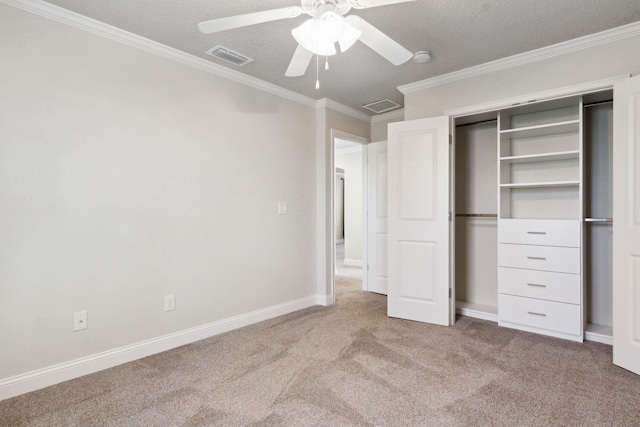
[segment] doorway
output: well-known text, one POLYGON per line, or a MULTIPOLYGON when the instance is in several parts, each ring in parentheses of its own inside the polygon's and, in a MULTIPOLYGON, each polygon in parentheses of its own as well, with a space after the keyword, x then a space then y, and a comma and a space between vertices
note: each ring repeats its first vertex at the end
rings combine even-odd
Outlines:
POLYGON ((335 275, 353 278, 362 280, 364 241, 363 208, 364 204, 363 191, 363 175, 364 167, 363 144, 343 137, 334 137, 334 164, 335 168, 334 187, 334 221, 335 269, 335 275))

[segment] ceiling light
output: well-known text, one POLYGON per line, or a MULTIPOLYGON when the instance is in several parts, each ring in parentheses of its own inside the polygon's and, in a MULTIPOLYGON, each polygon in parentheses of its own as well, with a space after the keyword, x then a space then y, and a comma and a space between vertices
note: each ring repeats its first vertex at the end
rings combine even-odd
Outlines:
POLYGON ((292 35, 299 44, 306 49, 317 55, 328 56, 336 54, 335 42, 338 42, 342 53, 353 45, 357 41, 360 36, 361 32, 346 21, 346 19, 332 11, 326 11, 318 17, 307 20, 300 26, 292 30, 292 35))

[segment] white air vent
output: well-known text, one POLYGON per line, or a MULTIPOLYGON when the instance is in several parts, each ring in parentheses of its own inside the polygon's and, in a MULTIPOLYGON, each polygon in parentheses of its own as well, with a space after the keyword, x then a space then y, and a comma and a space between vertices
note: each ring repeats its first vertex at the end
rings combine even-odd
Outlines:
POLYGON ((232 50, 218 45, 208 51, 207 50, 207 54, 223 60, 234 64, 238 66, 242 66, 254 61, 253 59, 232 50))
POLYGON ((385 99, 383 100, 374 102, 363 106, 363 108, 367 109, 377 114, 379 114, 393 110, 401 107, 399 104, 389 99, 385 99))

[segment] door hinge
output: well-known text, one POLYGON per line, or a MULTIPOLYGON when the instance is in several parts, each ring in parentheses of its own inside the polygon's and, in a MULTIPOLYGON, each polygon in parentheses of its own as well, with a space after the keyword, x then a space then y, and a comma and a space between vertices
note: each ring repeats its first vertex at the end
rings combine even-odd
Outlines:
POLYGON ((453 138, 451 134, 449 136, 449 143, 451 146, 453 138))
POLYGON ((449 288, 449 298, 452 298, 452 288, 449 288))
POLYGON ((370 267, 368 263, 367 266, 367 270, 370 270, 370 267))
POLYGON ((452 219, 452 213, 453 212, 449 211, 448 216, 448 220, 451 221, 452 219))

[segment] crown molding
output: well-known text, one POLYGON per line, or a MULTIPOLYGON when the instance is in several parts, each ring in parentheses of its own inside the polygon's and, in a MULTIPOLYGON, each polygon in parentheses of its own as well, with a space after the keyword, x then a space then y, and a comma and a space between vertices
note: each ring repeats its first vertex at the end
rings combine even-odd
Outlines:
POLYGON ((344 114, 356 119, 369 123, 371 123, 372 118, 366 114, 332 100, 327 98, 323 98, 323 99, 316 101, 316 108, 328 108, 333 110, 344 114))
POLYGON ((430 88, 466 79, 539 61, 600 45, 640 35, 640 21, 630 24, 549 46, 468 68, 405 85, 399 86, 398 90, 405 95, 430 88))
POLYGON ((390 112, 376 115, 371 118, 371 123, 376 123, 390 121, 397 119, 404 120, 404 109, 399 109, 390 112))
POLYGON ((134 34, 112 26, 40 0, 0 0, 0 2, 32 13, 118 42, 195 68, 208 73, 284 98, 313 108, 317 108, 317 101, 313 99, 264 81, 230 69, 134 34))

